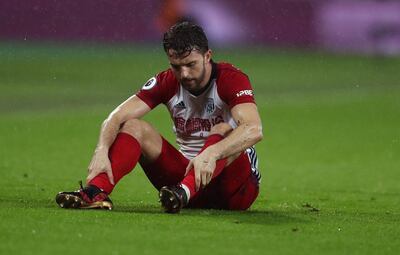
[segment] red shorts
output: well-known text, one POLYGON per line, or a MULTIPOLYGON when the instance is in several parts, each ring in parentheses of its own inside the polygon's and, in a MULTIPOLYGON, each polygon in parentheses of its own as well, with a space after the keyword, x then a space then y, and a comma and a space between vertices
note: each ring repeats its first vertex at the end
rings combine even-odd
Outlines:
MULTIPOLYGON (((252 173, 249 159, 246 153, 242 153, 238 158, 233 161, 230 165, 224 168, 220 175, 213 179, 205 188, 200 190, 190 201, 187 207, 192 208, 227 209, 228 210, 244 210, 248 209, 258 196, 259 191, 259 187, 257 179, 252 173)), ((163 186, 175 185, 179 183, 183 180, 184 176, 189 160, 182 155, 176 148, 163 138, 161 154, 158 159, 151 163, 146 163, 141 160, 140 163, 150 181, 158 191, 163 186)))

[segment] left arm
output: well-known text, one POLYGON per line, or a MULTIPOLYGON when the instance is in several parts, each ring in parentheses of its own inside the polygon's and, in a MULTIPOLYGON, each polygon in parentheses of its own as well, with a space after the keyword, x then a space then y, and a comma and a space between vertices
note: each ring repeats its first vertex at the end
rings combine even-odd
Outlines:
POLYGON ((263 137, 261 120, 257 110, 257 106, 253 103, 244 103, 234 106, 231 110, 232 116, 238 125, 228 136, 219 142, 210 146, 190 161, 187 167, 187 171, 193 167, 194 167, 195 174, 196 190, 199 190, 200 185, 205 186, 210 182, 215 169, 217 160, 227 158, 235 155, 241 152, 259 142, 263 137))
POLYGON ((262 140, 263 137, 261 120, 256 105, 252 103, 245 103, 234 106, 231 110, 232 116, 238 125, 226 138, 215 144, 207 148, 211 156, 215 157, 216 160, 227 158, 245 150, 246 149, 254 145, 258 142, 262 140))

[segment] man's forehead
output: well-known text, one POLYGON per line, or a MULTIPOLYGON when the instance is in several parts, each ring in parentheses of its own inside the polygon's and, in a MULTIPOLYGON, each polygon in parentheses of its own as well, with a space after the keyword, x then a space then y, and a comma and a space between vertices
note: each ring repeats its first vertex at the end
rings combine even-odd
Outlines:
POLYGON ((177 52, 175 50, 169 49, 167 54, 170 61, 170 62, 183 64, 188 63, 197 59, 201 54, 198 50, 194 49, 189 52, 186 52, 182 54, 177 54, 177 52))

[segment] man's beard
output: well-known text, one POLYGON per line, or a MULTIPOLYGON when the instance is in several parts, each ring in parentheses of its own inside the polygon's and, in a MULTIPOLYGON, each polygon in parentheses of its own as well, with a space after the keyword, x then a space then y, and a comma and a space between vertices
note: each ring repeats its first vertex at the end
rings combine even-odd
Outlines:
POLYGON ((200 78, 184 79, 183 79, 180 81, 183 86, 192 92, 195 92, 201 90, 201 83, 204 81, 206 72, 205 67, 205 63, 203 63, 203 69, 199 77, 200 78))

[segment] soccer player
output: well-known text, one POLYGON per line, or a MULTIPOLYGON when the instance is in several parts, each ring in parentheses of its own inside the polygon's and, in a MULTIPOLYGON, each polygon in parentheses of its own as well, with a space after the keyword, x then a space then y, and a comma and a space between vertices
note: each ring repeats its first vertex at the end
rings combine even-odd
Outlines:
POLYGON ((129 98, 115 109, 102 124, 99 141, 88 169, 87 185, 74 192, 61 192, 56 195, 56 202, 63 208, 95 208, 112 209, 113 205, 109 197, 116 184, 139 163, 150 181, 158 191, 161 204, 167 213, 177 213, 183 208, 207 208, 233 210, 247 210, 255 200, 259 192, 260 174, 257 167, 258 163, 254 145, 262 139, 262 126, 249 79, 244 73, 230 64, 213 62, 206 35, 200 26, 187 22, 174 24, 164 35, 163 44, 171 69, 161 72, 147 81, 139 92, 129 98), (177 138, 178 150, 162 137, 151 124, 139 119, 162 102, 168 108, 174 123, 173 129, 177 138))

